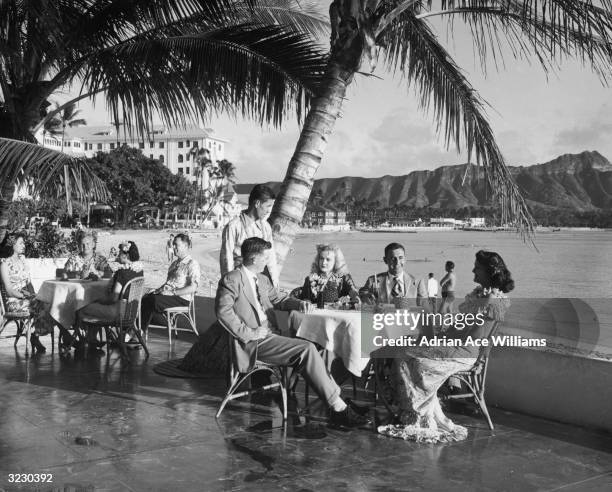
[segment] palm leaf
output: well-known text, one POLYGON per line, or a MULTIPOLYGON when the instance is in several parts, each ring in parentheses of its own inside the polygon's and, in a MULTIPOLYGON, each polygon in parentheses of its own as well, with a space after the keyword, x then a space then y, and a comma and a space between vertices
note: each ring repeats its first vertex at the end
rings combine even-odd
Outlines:
POLYGON ((435 2, 427 0, 428 10, 435 4, 439 7, 439 11, 430 11, 416 16, 421 19, 436 15, 443 15, 452 25, 454 17, 459 17, 467 23, 471 31, 475 46, 475 52, 480 58, 483 69, 489 59, 502 59, 504 50, 500 48, 505 45, 515 57, 535 58, 545 70, 555 69, 565 58, 575 58, 585 63, 604 80, 609 79, 612 60, 612 2, 605 0, 598 2, 601 6, 597 6, 595 2, 570 0, 530 0, 526 1, 512 0, 479 0, 442 0, 435 2))
POLYGON ((446 51, 439 43, 427 24, 417 19, 412 11, 407 10, 385 31, 379 35, 378 41, 386 47, 386 61, 392 69, 399 70, 420 94, 420 107, 433 112, 438 132, 443 134, 447 148, 453 143, 460 152, 462 141, 467 148, 468 156, 475 155, 477 164, 482 165, 487 183, 501 209, 503 222, 513 221, 521 232, 530 236, 534 229, 534 223, 529 210, 505 163, 484 113, 484 103, 446 51))
POLYGON ((299 118, 317 81, 324 68, 325 56, 321 50, 313 46, 309 37, 300 33, 288 33, 280 26, 238 25, 197 34, 150 40, 140 39, 101 51, 90 57, 82 74, 83 85, 93 92, 105 92, 106 101, 115 120, 140 129, 147 128, 152 118, 152 110, 157 110, 165 123, 180 126, 190 119, 206 118, 219 111, 233 112, 279 126, 286 112, 295 109, 299 118))
POLYGON ((109 194, 105 185, 91 169, 84 160, 75 158, 59 152, 26 142, 0 138, 0 181, 14 182, 19 186, 25 186, 31 193, 44 196, 61 196, 63 191, 64 167, 68 168, 71 187, 80 199, 90 198, 96 200, 105 200, 109 198, 109 194))

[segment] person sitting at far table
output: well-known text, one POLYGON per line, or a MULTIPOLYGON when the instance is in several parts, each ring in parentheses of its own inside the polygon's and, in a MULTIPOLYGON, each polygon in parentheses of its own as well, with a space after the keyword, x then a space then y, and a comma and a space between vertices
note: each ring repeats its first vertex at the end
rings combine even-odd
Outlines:
MULTIPOLYGON (((81 326, 83 318, 95 318, 101 320, 112 322, 116 321, 121 314, 121 309, 125 310, 125 304, 121 301, 119 297, 124 286, 132 279, 143 276, 142 265, 139 260, 139 252, 135 243, 130 240, 128 248, 120 246, 120 251, 116 260, 122 267, 115 270, 110 288, 106 297, 98 300, 80 309, 76 312, 77 326, 81 326), (140 264, 140 268, 136 270, 129 267, 140 264)), ((87 334, 87 343, 90 348, 98 348, 104 345, 104 342, 96 340, 96 334, 93 330, 89 330, 87 334)))
POLYGON ((97 280, 111 273, 106 258, 102 255, 96 252, 97 236, 94 232, 89 232, 79 231, 79 253, 69 257, 64 267, 64 277, 67 278, 66 272, 77 272, 78 278, 85 279, 97 280))
POLYGON ((147 328, 155 315, 159 324, 166 324, 162 317, 165 309, 172 307, 188 306, 200 283, 200 267, 197 261, 193 259, 189 253, 191 246, 191 241, 188 235, 181 233, 176 235, 173 241, 174 254, 176 258, 169 267, 166 281, 162 286, 143 297, 141 308, 141 324, 144 332, 147 328))

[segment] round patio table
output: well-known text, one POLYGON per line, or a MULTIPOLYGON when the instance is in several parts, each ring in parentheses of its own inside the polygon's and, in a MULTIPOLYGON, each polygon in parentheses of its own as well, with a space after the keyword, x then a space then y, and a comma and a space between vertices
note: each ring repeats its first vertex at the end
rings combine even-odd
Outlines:
POLYGON ((37 298, 50 305, 50 315, 60 324, 65 328, 69 328, 74 324, 77 310, 105 296, 110 283, 109 279, 96 280, 98 281, 75 279, 69 280, 47 280, 43 282, 37 294, 37 298))

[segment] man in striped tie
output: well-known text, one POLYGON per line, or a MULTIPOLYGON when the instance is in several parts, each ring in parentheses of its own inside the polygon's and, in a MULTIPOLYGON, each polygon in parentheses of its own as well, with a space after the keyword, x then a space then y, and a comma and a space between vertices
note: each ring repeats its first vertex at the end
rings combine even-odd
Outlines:
POLYGON ((377 301, 380 303, 393 303, 396 298, 416 298, 418 305, 420 300, 428 298, 427 283, 422 279, 417 280, 414 276, 404 271, 405 255, 405 250, 403 245, 394 242, 389 244, 385 247, 383 260, 387 266, 387 271, 369 277, 364 285, 359 291, 362 302, 367 303, 373 303, 377 301))

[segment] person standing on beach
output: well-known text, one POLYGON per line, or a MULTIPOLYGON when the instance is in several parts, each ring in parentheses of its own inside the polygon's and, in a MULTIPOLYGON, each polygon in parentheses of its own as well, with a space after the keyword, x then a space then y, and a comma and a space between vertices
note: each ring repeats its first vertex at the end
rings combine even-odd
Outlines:
POLYGON ((168 262, 172 262, 174 258, 173 244, 174 238, 174 234, 170 234, 168 241, 167 240, 166 250, 168 262))
MULTIPOLYGON (((250 237, 258 237, 273 244, 272 230, 270 225, 267 221, 273 207, 275 196, 274 192, 267 186, 258 183, 251 191, 249 198, 248 208, 242 211, 240 215, 229 222, 222 231, 222 244, 220 254, 220 268, 222 277, 242 265, 241 248, 243 241, 250 237)), ((278 288, 279 273, 273 245, 268 258, 265 273, 271 280, 274 286, 278 288)))
POLYGON ((456 276, 454 272, 455 265, 453 261, 447 261, 445 265, 446 274, 443 277, 440 282, 442 301, 439 312, 442 314, 452 313, 455 296, 456 276))
POLYGON ((429 273, 428 276, 427 285, 428 297, 432 312, 436 313, 437 309, 437 298, 439 291, 439 286, 438 282, 434 277, 434 273, 429 273))

